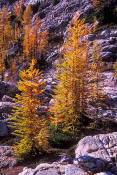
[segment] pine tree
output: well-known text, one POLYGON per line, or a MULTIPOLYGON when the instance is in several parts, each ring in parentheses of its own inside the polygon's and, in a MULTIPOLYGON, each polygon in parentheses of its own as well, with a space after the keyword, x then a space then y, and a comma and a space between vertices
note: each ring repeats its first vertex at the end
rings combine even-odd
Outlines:
POLYGON ((14 132, 12 134, 16 135, 16 136, 20 137, 20 141, 13 147, 15 155, 19 158, 23 157, 24 156, 35 148, 39 149, 41 152, 41 150, 45 150, 47 149, 48 141, 47 142, 48 134, 48 130, 46 124, 46 116, 41 114, 39 110, 42 103, 39 99, 38 96, 44 91, 45 87, 45 83, 44 81, 40 81, 40 76, 41 72, 38 70, 34 68, 35 63, 34 58, 30 64, 30 65, 29 69, 20 72, 20 76, 21 80, 19 81, 18 88, 21 92, 21 95, 17 94, 15 99, 15 103, 18 105, 14 107, 13 115, 9 116, 10 120, 11 118, 12 123, 11 127, 15 128, 14 132))

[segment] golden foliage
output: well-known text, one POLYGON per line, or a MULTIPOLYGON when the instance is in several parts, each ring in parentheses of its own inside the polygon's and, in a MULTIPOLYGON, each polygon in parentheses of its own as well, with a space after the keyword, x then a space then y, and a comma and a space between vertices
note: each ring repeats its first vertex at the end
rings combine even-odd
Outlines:
POLYGON ((47 46, 48 33, 47 31, 39 32, 41 26, 40 19, 37 17, 34 22, 32 27, 31 19, 32 21, 32 11, 30 5, 27 5, 25 10, 23 13, 23 0, 16 2, 14 9, 14 13, 10 14, 4 6, 1 10, 0 17, 0 75, 3 80, 4 76, 5 66, 5 62, 6 60, 10 69, 12 75, 12 70, 13 66, 12 66, 11 62, 14 62, 14 58, 16 61, 16 65, 21 62, 21 65, 24 60, 26 60, 30 61, 33 57, 35 59, 39 59, 41 55, 41 53, 45 50, 46 44, 47 46), (15 13, 16 18, 11 23, 10 18, 15 13))
POLYGON ((57 72, 58 70, 57 76, 58 84, 55 91, 56 96, 54 97, 55 101, 54 102, 54 106, 51 107, 51 111, 54 115, 55 117, 53 121, 53 123, 54 121, 56 126, 60 124, 64 125, 64 131, 69 131, 73 133, 75 133, 77 129, 78 130, 81 123, 80 122, 81 113, 83 113, 85 108, 87 107, 87 100, 89 97, 89 93, 90 95, 88 88, 87 89, 88 77, 87 79, 89 69, 88 64, 88 41, 84 36, 90 33, 91 28, 87 25, 84 23, 84 19, 80 21, 75 18, 72 24, 72 27, 68 27, 66 39, 64 45, 64 55, 63 53, 64 59, 59 64, 58 62, 57 72))
POLYGON ((100 78, 99 74, 101 70, 101 59, 99 55, 100 50, 98 46, 94 42, 92 57, 92 61, 93 62, 89 61, 89 45, 87 37, 87 35, 91 33, 91 27, 86 24, 85 23, 84 19, 82 20, 78 20, 75 18, 71 25, 73 26, 67 29, 67 33, 64 45, 64 51, 63 56, 64 58, 59 60, 59 62, 57 65, 57 73, 56 77, 58 81, 58 83, 55 88, 54 104, 50 107, 50 111, 53 113, 54 117, 52 117, 52 122, 51 122, 56 128, 60 126, 62 126, 64 131, 68 131, 74 135, 78 133, 78 129, 80 131, 83 126, 83 116, 88 116, 89 118, 89 101, 93 100, 97 102, 96 100, 100 98, 99 93, 99 78, 100 78))
POLYGON ((31 23, 32 15, 33 15, 32 12, 30 5, 27 5, 26 8, 25 12, 24 10, 23 19, 23 25, 27 25, 31 23))
POLYGON ((46 31, 42 32, 38 32, 41 26, 40 19, 37 17, 34 23, 34 25, 35 26, 31 27, 30 24, 26 25, 24 29, 24 35, 25 33, 24 37, 23 46, 23 51, 24 57, 22 58, 28 59, 29 59, 29 60, 33 58, 38 59, 39 59, 39 58, 41 54, 45 49, 45 47, 47 44, 48 36, 48 32, 46 31))
POLYGON ((21 21, 22 16, 23 12, 23 7, 22 9, 23 5, 23 0, 18 1, 20 2, 16 2, 15 6, 14 11, 17 17, 17 19, 21 21))
POLYGON ((34 147, 41 150, 41 149, 46 150, 47 150, 48 140, 47 142, 48 134, 48 129, 46 125, 46 117, 39 112, 42 102, 39 100, 38 95, 39 95, 44 91, 45 87, 45 81, 40 81, 41 75, 40 77, 41 72, 38 71, 40 70, 34 69, 35 62, 34 58, 30 64, 30 65, 29 69, 20 72, 20 76, 21 80, 19 81, 18 88, 21 92, 21 95, 17 94, 15 99, 15 103, 18 105, 14 107, 14 109, 13 114, 8 117, 12 120, 12 124, 11 127, 15 128, 13 134, 21 138, 20 142, 15 145, 14 148, 14 153, 20 158, 31 151, 34 147))
POLYGON ((10 43, 13 39, 13 29, 11 25, 10 26, 9 17, 9 13, 8 13, 6 8, 4 6, 1 10, 0 17, 0 74, 2 79, 3 77, 3 73, 5 69, 5 67, 4 63, 5 57, 9 48, 10 48, 10 43))
POLYGON ((115 62, 113 67, 114 67, 115 74, 113 75, 117 76, 117 61, 115 62))

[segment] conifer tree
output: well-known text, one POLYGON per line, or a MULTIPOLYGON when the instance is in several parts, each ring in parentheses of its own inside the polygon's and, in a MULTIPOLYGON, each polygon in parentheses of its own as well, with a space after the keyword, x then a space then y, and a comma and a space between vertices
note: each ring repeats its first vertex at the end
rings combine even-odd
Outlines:
POLYGON ((33 58, 38 59, 39 59, 39 58, 41 54, 45 49, 46 44, 47 46, 48 33, 47 31, 39 32, 38 32, 41 26, 40 19, 37 17, 35 21, 33 26, 31 28, 30 24, 27 24, 24 28, 24 40, 22 46, 23 44, 23 54, 25 59, 29 60, 33 58))
POLYGON ((72 23, 72 27, 69 27, 67 31, 66 39, 64 44, 64 48, 63 59, 61 59, 57 66, 57 75, 56 77, 58 81, 58 83, 55 88, 54 104, 50 107, 50 111, 52 112, 54 116, 52 122, 56 127, 63 127, 63 131, 68 131, 74 135, 78 133, 77 131, 81 129, 82 129, 85 116, 90 117, 89 114, 89 101, 93 101, 93 99, 97 103, 101 95, 99 88, 99 81, 100 77, 99 74, 101 70, 102 63, 99 54, 100 50, 94 42, 92 60, 91 62, 91 56, 89 59, 89 47, 88 40, 86 36, 91 33, 91 27, 86 24, 84 20, 76 20, 76 17, 72 23))
POLYGON ((31 7, 32 6, 28 5, 27 4, 26 9, 24 12, 23 17, 23 24, 26 25, 30 24, 31 22, 32 17, 33 13, 32 12, 31 7))
POLYGON ((50 110, 54 115, 55 119, 54 117, 53 123, 55 122, 56 127, 60 124, 64 125, 64 131, 68 131, 72 133, 73 134, 77 133, 76 132, 82 124, 81 119, 81 114, 83 114, 84 113, 87 106, 88 99, 90 94, 89 90, 87 86, 88 82, 88 73, 89 69, 88 64, 88 39, 84 38, 83 37, 89 34, 91 30, 89 26, 84 23, 84 19, 80 21, 75 18, 72 24, 73 27, 69 27, 67 32, 67 36, 64 45, 64 55, 63 53, 64 58, 61 62, 61 64, 58 64, 58 71, 57 76, 58 84, 56 87, 55 94, 56 94, 54 98, 55 99, 54 104, 51 108, 50 110))
POLYGON ((10 43, 13 39, 13 29, 11 25, 10 24, 9 17, 9 13, 7 11, 6 7, 4 7, 1 9, 0 18, 0 68, 1 66, 0 73, 2 80, 3 78, 3 73, 5 69, 5 65, 4 64, 6 53, 7 53, 9 48, 10 48, 10 43))
POLYGON ((45 150, 47 149, 48 141, 47 142, 48 134, 48 130, 46 124, 46 116, 41 114, 40 110, 39 110, 42 103, 39 99, 38 96, 39 95, 44 91, 45 87, 45 83, 44 81, 40 81, 41 72, 38 70, 34 68, 35 63, 34 58, 30 64, 30 67, 26 70, 20 72, 20 77, 21 79, 18 84, 18 88, 21 92, 21 95, 17 94, 15 99, 15 103, 19 106, 14 107, 14 109, 13 114, 8 117, 12 120, 12 124, 11 127, 15 128, 13 134, 19 137, 20 137, 20 141, 13 147, 15 155, 19 157, 20 159, 23 155, 24 156, 35 148, 39 149, 41 152, 41 150, 45 150))
POLYGON ((23 9, 23 0, 18 1, 20 2, 16 2, 15 6, 14 11, 16 15, 18 20, 21 22, 22 21, 23 9))

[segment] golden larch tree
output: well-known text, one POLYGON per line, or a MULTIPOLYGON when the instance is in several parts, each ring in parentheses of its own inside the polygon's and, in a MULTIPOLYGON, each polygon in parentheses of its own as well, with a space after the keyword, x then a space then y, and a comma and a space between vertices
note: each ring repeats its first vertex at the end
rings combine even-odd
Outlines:
POLYGON ((99 54, 100 50, 95 43, 94 43, 92 51, 93 52, 91 57, 89 59, 89 46, 88 37, 87 37, 91 32, 91 26, 85 24, 85 20, 78 20, 75 18, 71 25, 67 30, 64 46, 63 59, 60 59, 58 64, 57 65, 57 73, 56 78, 58 82, 56 86, 54 91, 55 93, 53 106, 50 107, 50 111, 52 112, 54 116, 52 119, 52 123, 56 128, 60 126, 61 127, 63 127, 63 130, 72 133, 73 135, 74 136, 78 134, 78 130, 80 130, 85 126, 83 126, 85 118, 86 117, 90 117, 89 110, 89 102, 94 100, 97 104, 98 103, 101 96, 101 94, 99 88, 99 84, 100 74, 102 63, 101 58, 99 54))
POLYGON ((13 38, 13 29, 11 25, 10 24, 9 18, 9 14, 6 8, 7 7, 3 7, 1 10, 0 17, 0 73, 2 80, 3 78, 3 73, 5 69, 5 63, 4 65, 5 60, 5 56, 6 56, 8 51, 10 48, 10 43, 12 42, 13 38))
POLYGON ((39 59, 42 52, 44 51, 47 44, 48 36, 48 32, 46 31, 39 32, 39 30, 42 24, 41 23, 39 18, 37 17, 35 21, 33 26, 31 28, 30 24, 27 24, 24 28, 24 38, 22 46, 23 44, 23 58, 27 60, 29 60, 33 58, 35 58, 37 60, 39 59))
POLYGON ((24 156, 35 148, 40 150, 47 150, 48 140, 47 142, 48 134, 48 129, 46 123, 46 116, 41 114, 40 110, 42 102, 40 101, 38 96, 45 90, 45 81, 40 81, 42 77, 41 76, 39 70, 38 70, 34 68, 35 62, 34 58, 30 64, 30 67, 26 70, 20 72, 20 79, 21 79, 18 83, 18 88, 21 92, 21 95, 17 94, 15 99, 14 101, 18 105, 14 107, 13 113, 9 118, 11 119, 12 123, 11 127, 15 128, 14 132, 12 134, 16 135, 16 136, 20 137, 20 141, 13 147, 15 155, 19 158, 23 157, 24 156))
POLYGON ((55 90, 54 104, 50 109, 50 110, 54 115, 54 119, 52 123, 55 123, 56 127, 60 124, 61 125, 62 123, 64 130, 65 131, 69 131, 73 134, 77 133, 76 132, 82 124, 82 119, 81 115, 86 112, 85 111, 86 107, 87 107, 88 99, 90 95, 90 90, 87 86, 89 80, 88 79, 89 66, 88 65, 88 51, 89 47, 88 44, 88 40, 85 36, 89 34, 90 34, 91 30, 90 26, 89 26, 84 23, 84 19, 80 21, 75 18, 71 25, 73 26, 67 29, 67 33, 64 45, 64 51, 63 55, 64 59, 59 62, 61 63, 58 63, 57 73, 57 77, 58 83, 55 90))

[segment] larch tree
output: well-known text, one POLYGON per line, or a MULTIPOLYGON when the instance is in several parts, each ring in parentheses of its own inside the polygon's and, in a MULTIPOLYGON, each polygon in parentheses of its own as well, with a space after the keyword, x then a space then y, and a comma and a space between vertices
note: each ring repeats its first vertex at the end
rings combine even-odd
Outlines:
POLYGON ((14 11, 16 15, 18 20, 21 21, 22 21, 23 9, 23 0, 18 1, 20 2, 16 2, 14 9, 14 11))
POLYGON ((42 24, 40 23, 40 19, 37 17, 35 20, 34 24, 31 28, 30 24, 27 24, 24 28, 24 38, 22 46, 23 44, 23 59, 28 60, 33 59, 31 58, 35 58, 37 61, 40 57, 41 53, 45 50, 45 46, 47 45, 48 36, 48 32, 46 31, 39 32, 39 30, 42 24))
POLYGON ((29 5, 27 5, 23 15, 23 25, 27 25, 31 23, 33 12, 32 14, 31 6, 29 5))
POLYGON ((17 105, 14 108, 12 115, 8 117, 11 119, 12 123, 11 127, 15 128, 15 129, 12 134, 17 135, 20 139, 20 140, 14 147, 13 145, 15 155, 19 158, 21 158, 31 151, 35 148, 41 151, 43 150, 47 150, 48 140, 47 142, 48 134, 48 129, 46 123, 47 122, 45 114, 41 114, 40 110, 42 102, 40 100, 38 96, 45 90, 45 81, 40 81, 42 77, 41 76, 41 72, 38 70, 34 68, 35 62, 35 60, 33 59, 28 69, 20 72, 20 79, 21 79, 18 84, 18 88, 21 92, 21 95, 17 94, 15 100, 14 100, 17 105))
POLYGON ((51 123, 57 128, 62 127, 63 131, 67 131, 71 133, 74 136, 78 134, 78 130, 80 130, 83 128, 84 120, 85 117, 90 117, 89 114, 89 102, 94 100, 94 101, 100 98, 99 93, 99 82, 99 76, 101 63, 102 63, 99 55, 99 51, 98 46, 96 49, 96 45, 94 42, 92 57, 89 58, 89 45, 87 35, 91 33, 91 28, 89 25, 85 24, 85 20, 78 20, 75 18, 71 25, 67 30, 67 34, 65 39, 63 55, 63 59, 60 59, 58 64, 57 65, 57 73, 56 78, 58 82, 55 88, 54 103, 50 108, 50 110, 53 114, 52 121, 51 123))
POLYGON ((9 48, 10 48, 10 44, 13 39, 13 29, 11 25, 10 24, 9 17, 9 13, 7 11, 6 7, 4 7, 1 9, 0 18, 0 73, 2 80, 3 78, 3 73, 5 69, 4 60, 5 62, 5 57, 7 53, 9 48))
POLYGON ((84 119, 80 116, 85 113, 85 108, 86 110, 87 106, 88 99, 90 95, 90 90, 87 85, 89 80, 88 79, 89 72, 88 59, 88 51, 89 47, 88 44, 88 40, 85 36, 91 33, 91 29, 89 26, 84 23, 84 19, 80 21, 75 18, 71 25, 73 26, 67 29, 67 33, 64 45, 64 51, 63 55, 64 59, 59 62, 61 63, 58 63, 57 73, 57 77, 58 83, 55 90, 54 104, 50 109, 54 116, 52 123, 54 123, 56 127, 60 125, 63 125, 64 131, 68 131, 72 133, 74 135, 79 128, 81 127, 82 123, 82 119, 84 119))

